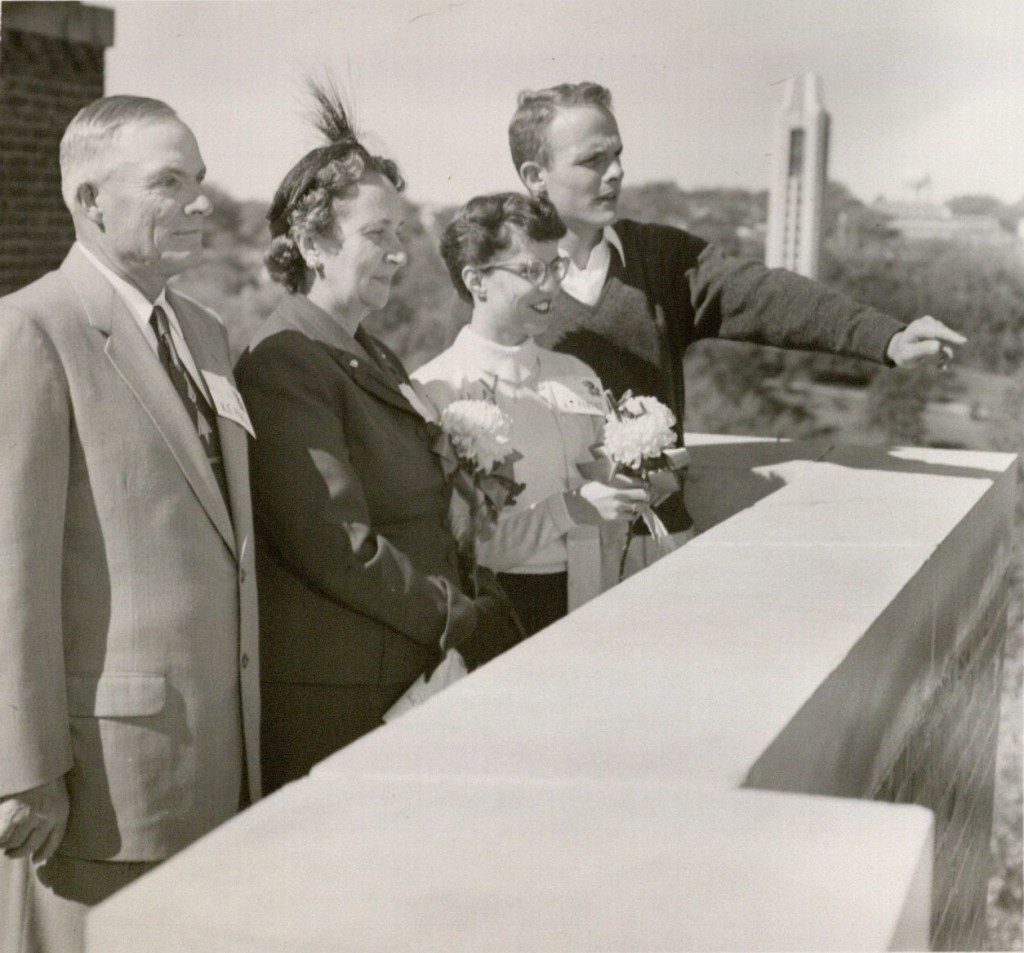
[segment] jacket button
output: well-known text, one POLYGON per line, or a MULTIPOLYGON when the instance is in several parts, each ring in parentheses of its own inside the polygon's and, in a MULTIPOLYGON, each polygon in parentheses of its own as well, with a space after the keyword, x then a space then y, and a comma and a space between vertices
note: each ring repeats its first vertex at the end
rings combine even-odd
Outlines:
POLYGON ((243 566, 239 571, 239 580, 240 584, 244 584, 246 577, 246 572, 243 566))
POLYGON ((249 657, 247 653, 243 653, 241 657, 241 667, 244 669, 248 667, 249 661, 249 657))

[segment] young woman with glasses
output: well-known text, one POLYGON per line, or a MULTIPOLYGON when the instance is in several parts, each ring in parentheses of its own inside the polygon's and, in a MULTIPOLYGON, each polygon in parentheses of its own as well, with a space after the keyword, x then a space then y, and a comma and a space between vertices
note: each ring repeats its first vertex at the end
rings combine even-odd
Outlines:
POLYGON ((581 478, 576 464, 593 458, 589 448, 600 442, 604 413, 603 388, 595 373, 579 359, 539 347, 533 338, 548 329, 552 306, 569 263, 557 250, 566 229, 549 201, 512 193, 474 197, 457 214, 442 236, 441 252, 459 296, 472 305, 472 316, 450 348, 411 375, 423 386, 437 409, 465 396, 480 396, 482 384, 513 421, 514 479, 525 486, 513 505, 502 510, 493 531, 477 541, 478 560, 496 573, 529 635, 567 614, 567 534, 575 525, 617 523, 619 531, 650 496, 638 481, 622 480, 615 487, 581 478))

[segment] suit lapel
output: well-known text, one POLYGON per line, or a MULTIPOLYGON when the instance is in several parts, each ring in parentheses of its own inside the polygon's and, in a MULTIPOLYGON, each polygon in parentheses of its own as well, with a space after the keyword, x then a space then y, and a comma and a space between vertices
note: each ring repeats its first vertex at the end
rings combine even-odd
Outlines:
MULTIPOLYGON (((73 248, 61 268, 78 295, 90 325, 106 336, 104 350, 111 363, 151 419, 211 520, 231 550, 235 552, 235 540, 228 511, 193 425, 169 379, 163 371, 137 323, 111 285, 77 249, 73 248)), ((202 367, 203 349, 197 352, 185 329, 188 319, 179 318, 197 364, 202 367)))
MULTIPOLYGON (((247 543, 245 528, 249 521, 250 494, 248 456, 248 435, 242 426, 217 413, 216 419, 230 498, 232 523, 237 544, 238 561, 242 561, 247 543)), ((182 331, 201 375, 213 374, 224 378, 234 387, 233 371, 228 362, 228 356, 216 340, 208 347, 204 333, 207 319, 197 316, 193 307, 187 300, 169 290, 168 297, 182 326, 182 331)), ((203 386, 209 392, 209 382, 204 378, 203 386)), ((216 406, 210 393, 211 402, 216 412, 216 406)), ((218 490, 218 498, 223 499, 218 490)))
POLYGON ((363 357, 347 351, 339 350, 339 360, 354 382, 361 388, 399 410, 419 416, 399 390, 398 386, 402 376, 392 366, 387 354, 380 348, 372 338, 360 332, 358 336, 360 344, 375 358, 383 363, 389 370, 384 370, 373 360, 368 361, 363 357))
MULTIPOLYGON (((200 375, 214 374, 234 383, 227 356, 217 342, 209 340, 204 318, 196 310, 190 302, 168 289, 167 295, 178 319, 184 337, 200 375)), ((247 437, 242 428, 216 413, 216 422, 233 511, 237 508, 235 504, 248 495, 247 437)), ((221 517, 228 517, 228 521, 217 523, 219 530, 234 550, 236 520, 230 517, 215 479, 200 445, 200 456, 204 465, 203 474, 208 477, 207 490, 213 489, 207 509, 215 508, 221 517)), ((216 411, 208 383, 205 377, 200 383, 216 411)))

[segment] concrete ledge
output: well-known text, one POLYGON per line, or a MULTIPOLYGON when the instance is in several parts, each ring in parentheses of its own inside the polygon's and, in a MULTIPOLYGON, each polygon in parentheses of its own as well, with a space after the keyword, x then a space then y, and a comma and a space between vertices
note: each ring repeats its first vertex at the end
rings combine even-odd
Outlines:
POLYGON ((924 706, 962 666, 977 632, 998 634, 998 596, 1005 577, 1016 457, 949 451, 884 451, 698 437, 690 440, 693 468, 687 503, 705 532, 692 543, 599 597, 421 707, 320 763, 309 778, 291 785, 98 908, 89 919, 89 951, 268 950, 509 950, 926 949, 929 941, 934 833, 931 813, 920 807, 865 801, 889 777, 924 706))
POLYGON ((907 884, 930 881, 931 815, 921 808, 738 791, 723 796, 681 792, 673 786, 583 782, 560 784, 450 780, 376 780, 356 777, 302 782, 285 788, 101 907, 88 921, 89 951, 323 951, 476 953, 486 950, 563 953, 584 950, 888 950, 896 937, 913 950, 927 945, 927 919, 906 911, 907 884))

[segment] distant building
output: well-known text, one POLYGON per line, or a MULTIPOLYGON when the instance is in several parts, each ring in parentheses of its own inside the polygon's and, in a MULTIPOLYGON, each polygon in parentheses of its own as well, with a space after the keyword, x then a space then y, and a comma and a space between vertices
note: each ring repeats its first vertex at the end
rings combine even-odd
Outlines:
POLYGON ((1004 229, 995 216, 984 214, 956 214, 945 205, 877 200, 872 209, 888 217, 888 226, 902 237, 909 240, 940 240, 989 245, 1005 245, 1014 242, 1014 236, 1004 229))
POLYGON ((766 246, 766 263, 771 267, 783 267, 811 278, 818 277, 822 236, 823 208, 827 170, 830 118, 822 104, 820 79, 814 74, 806 74, 801 81, 794 77, 787 82, 783 103, 776 120, 766 246))
POLYGON ((996 216, 985 214, 956 214, 947 205, 917 201, 893 201, 878 199, 872 205, 840 214, 836 239, 841 246, 859 246, 868 241, 883 238, 900 238, 907 241, 938 241, 987 246, 1010 246, 1020 239, 1003 227, 996 216))

